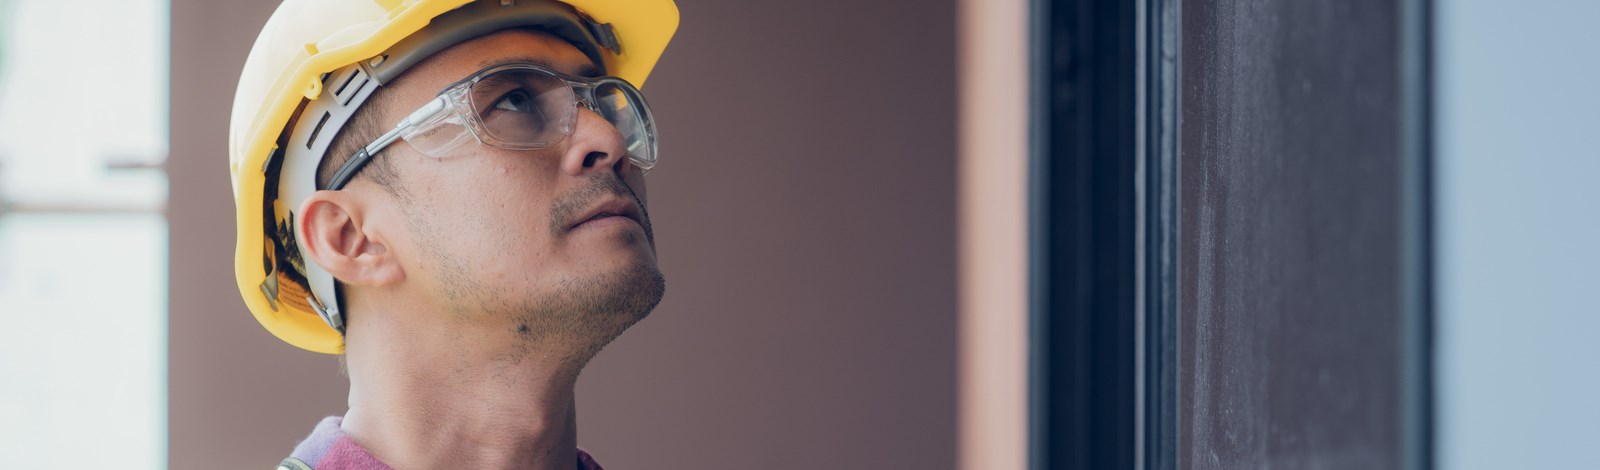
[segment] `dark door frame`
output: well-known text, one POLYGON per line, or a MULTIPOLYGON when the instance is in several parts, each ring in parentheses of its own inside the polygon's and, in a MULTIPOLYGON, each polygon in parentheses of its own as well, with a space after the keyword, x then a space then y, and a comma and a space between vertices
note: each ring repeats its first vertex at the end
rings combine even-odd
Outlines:
POLYGON ((1030 425, 1030 467, 1037 469, 1126 469, 1134 466, 1139 388, 1135 333, 1138 284, 1136 231, 1139 199, 1135 184, 1139 121, 1137 76, 1138 20, 1134 2, 1076 0, 1056 1, 1034 0, 1033 9, 1030 195, 1030 326, 1031 336, 1030 425))
MULTIPOLYGON (((1035 469, 1177 469, 1178 413, 1177 326, 1179 198, 1178 163, 1180 100, 1181 0, 1032 0, 1029 218, 1030 304, 1029 467, 1035 469)), ((1433 468, 1432 124, 1432 0, 1399 0, 1402 68, 1403 201, 1404 309, 1401 338, 1402 435, 1405 467, 1420 470, 1433 468)))

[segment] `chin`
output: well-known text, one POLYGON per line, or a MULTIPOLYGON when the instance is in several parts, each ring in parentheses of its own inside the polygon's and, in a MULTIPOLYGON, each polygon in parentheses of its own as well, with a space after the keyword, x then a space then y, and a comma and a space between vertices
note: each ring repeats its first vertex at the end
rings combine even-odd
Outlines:
POLYGON ((648 315, 664 296, 665 286, 664 278, 656 264, 653 252, 636 253, 636 259, 607 276, 604 286, 596 286, 599 296, 609 298, 600 302, 604 306, 593 313, 604 314, 609 311, 613 315, 629 318, 629 325, 648 315))
POLYGON ((525 334, 530 341, 568 343, 579 346, 582 354, 594 354, 634 324, 646 317, 662 299, 665 289, 664 278, 657 266, 650 250, 639 250, 616 258, 614 263, 599 263, 588 266, 598 269, 594 272, 573 273, 552 286, 554 290, 541 292, 532 299, 519 320, 522 324, 531 326, 531 331, 525 334))

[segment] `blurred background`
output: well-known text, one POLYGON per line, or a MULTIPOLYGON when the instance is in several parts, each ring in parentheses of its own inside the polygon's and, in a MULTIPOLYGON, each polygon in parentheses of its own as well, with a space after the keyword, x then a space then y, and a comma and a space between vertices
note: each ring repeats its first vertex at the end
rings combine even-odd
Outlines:
MULTIPOLYGON (((683 23, 644 90, 658 118, 664 157, 650 177, 652 212, 669 293, 656 311, 603 352, 579 380, 580 443, 609 468, 1222 469, 1247 468, 1582 468, 1597 431, 1600 311, 1592 303, 1599 238, 1600 152, 1585 139, 1600 130, 1600 61, 1589 26, 1600 4, 1580 1, 1394 0, 1347 1, 1239 0, 824 0, 801 2, 678 0, 683 23)), ((228 114, 246 53, 277 2, 254 0, 0 0, 0 341, 0 460, 24 468, 270 468, 323 416, 343 414, 346 386, 335 358, 299 350, 273 339, 245 310, 232 277, 233 217, 226 153, 228 114)))

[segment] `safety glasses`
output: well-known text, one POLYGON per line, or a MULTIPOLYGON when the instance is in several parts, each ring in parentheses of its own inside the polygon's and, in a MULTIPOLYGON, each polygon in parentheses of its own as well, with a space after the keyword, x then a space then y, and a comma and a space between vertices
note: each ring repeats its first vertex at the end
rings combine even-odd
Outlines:
POLYGON ((488 68, 448 87, 436 98, 406 117, 394 128, 359 151, 342 166, 329 183, 328 189, 341 190, 372 157, 397 140, 403 139, 419 152, 438 159, 447 156, 464 144, 474 142, 511 150, 531 150, 551 148, 572 135, 577 123, 579 104, 591 110, 607 121, 620 133, 632 164, 646 171, 655 166, 657 139, 652 116, 640 92, 628 82, 616 77, 583 78, 563 74, 532 63, 512 63, 488 68))

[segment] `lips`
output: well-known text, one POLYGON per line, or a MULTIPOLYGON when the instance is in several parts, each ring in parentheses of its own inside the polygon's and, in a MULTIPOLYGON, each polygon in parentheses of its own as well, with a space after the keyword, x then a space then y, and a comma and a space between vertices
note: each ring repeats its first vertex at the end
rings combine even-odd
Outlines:
POLYGON ((569 230, 593 222, 602 221, 613 218, 624 218, 642 226, 638 208, 634 202, 620 197, 610 197, 602 200, 585 212, 576 222, 569 226, 569 230))

